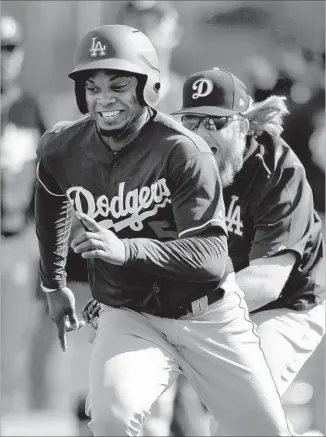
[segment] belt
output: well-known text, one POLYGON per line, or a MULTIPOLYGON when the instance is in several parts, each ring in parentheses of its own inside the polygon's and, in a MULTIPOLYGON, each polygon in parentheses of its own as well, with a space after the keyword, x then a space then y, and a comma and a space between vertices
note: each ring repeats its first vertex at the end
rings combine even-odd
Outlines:
POLYGON ((204 313, 208 308, 208 306, 220 300, 224 297, 225 290, 221 287, 216 290, 210 291, 206 294, 200 298, 191 302, 179 305, 173 310, 169 311, 169 315, 164 316, 170 318, 178 319, 184 316, 191 314, 195 316, 204 313))

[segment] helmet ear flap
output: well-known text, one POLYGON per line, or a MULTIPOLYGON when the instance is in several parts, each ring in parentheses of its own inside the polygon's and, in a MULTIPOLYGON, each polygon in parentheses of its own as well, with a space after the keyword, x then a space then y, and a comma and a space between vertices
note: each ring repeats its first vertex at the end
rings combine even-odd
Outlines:
POLYGON ((158 81, 153 81, 153 79, 152 78, 148 77, 144 88, 142 93, 144 101, 146 102, 146 105, 153 107, 157 105, 159 98, 159 93, 161 86, 161 85, 158 78, 158 81))
POLYGON ((77 106, 79 110, 82 114, 84 114, 88 113, 87 103, 86 101, 85 88, 84 81, 82 80, 76 80, 75 83, 75 94, 77 106))
POLYGON ((159 81, 154 83, 150 78, 144 75, 137 75, 138 84, 136 89, 137 99, 141 106, 148 106, 155 107, 159 98, 159 93, 161 85, 159 81))

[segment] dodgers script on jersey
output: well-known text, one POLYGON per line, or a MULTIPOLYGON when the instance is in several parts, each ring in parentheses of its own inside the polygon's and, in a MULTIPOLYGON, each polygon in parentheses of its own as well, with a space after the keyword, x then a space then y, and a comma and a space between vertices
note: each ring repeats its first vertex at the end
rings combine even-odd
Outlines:
POLYGON ((259 138, 259 144, 252 139, 256 144, 255 152, 246 160, 243 167, 236 177, 232 185, 223 191, 226 211, 226 221, 229 233, 229 252, 236 272, 249 265, 250 260, 277 255, 285 251, 290 251, 296 253, 297 261, 279 299, 267 305, 264 309, 282 307, 288 307, 299 310, 315 305, 325 298, 324 251, 320 219, 315 212, 311 214, 313 201, 311 189, 308 184, 304 182, 304 168, 290 147, 282 139, 273 139, 267 135, 259 138))
MULTIPOLYGON (((42 137, 38 151, 39 165, 39 179, 58 201, 61 197, 63 203, 67 198, 77 212, 85 213, 96 220, 101 226, 114 232, 121 238, 135 238, 140 237, 168 241, 172 239, 195 236, 212 227, 218 231, 227 234, 224 218, 224 207, 217 167, 211 151, 203 140, 185 129, 171 118, 152 110, 150 121, 145 125, 136 139, 117 153, 113 153, 100 137, 94 120, 88 115, 73 123, 60 123, 42 137)), ((99 259, 89 261, 89 276, 92 294, 98 300, 109 305, 122 305, 134 308, 146 308, 146 298, 151 292, 157 278, 147 273, 141 272, 132 266, 113 266, 99 259)), ((185 297, 185 293, 194 292, 194 285, 189 283, 187 287, 181 288, 178 296, 171 287, 171 296, 164 296, 172 301, 182 301, 185 297)), ((52 288, 57 286, 55 279, 43 274, 42 281, 45 286, 52 288)), ((65 272, 57 272, 57 276, 63 276, 65 272)))

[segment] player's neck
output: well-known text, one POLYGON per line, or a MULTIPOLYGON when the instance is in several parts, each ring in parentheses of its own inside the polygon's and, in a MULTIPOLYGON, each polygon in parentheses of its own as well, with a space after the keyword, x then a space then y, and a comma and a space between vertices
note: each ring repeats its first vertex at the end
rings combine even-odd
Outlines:
POLYGON ((100 134, 103 140, 110 148, 114 153, 122 149, 136 139, 144 125, 146 124, 150 116, 149 111, 146 109, 142 115, 135 121, 129 126, 122 130, 116 131, 110 131, 106 132, 100 129, 100 134))

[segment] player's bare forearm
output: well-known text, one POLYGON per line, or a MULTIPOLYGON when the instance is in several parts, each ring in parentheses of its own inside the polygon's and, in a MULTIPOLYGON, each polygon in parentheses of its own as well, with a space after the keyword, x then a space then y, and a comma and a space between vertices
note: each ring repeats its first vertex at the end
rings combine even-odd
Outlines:
POLYGON ((239 286, 244 292, 249 311, 253 311, 277 299, 281 293, 286 281, 287 280, 295 262, 295 257, 293 253, 288 252, 281 255, 267 258, 263 258, 252 261, 251 265, 244 269, 236 273, 236 280, 239 286))
POLYGON ((249 311, 253 311, 277 299, 278 296, 275 289, 272 284, 268 284, 268 279, 263 275, 257 274, 257 268, 252 266, 251 266, 237 273, 236 274, 236 281, 239 286, 245 294, 245 298, 249 311))

